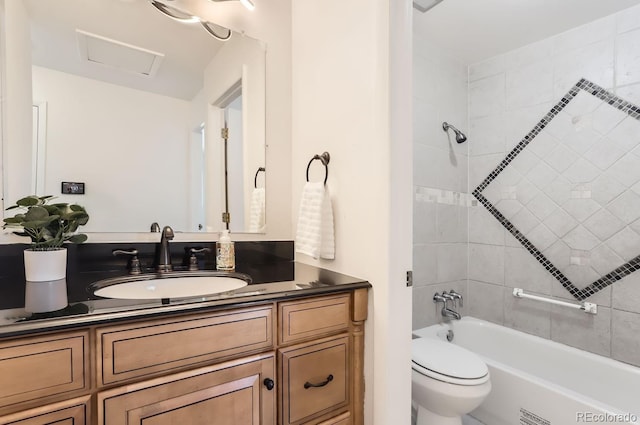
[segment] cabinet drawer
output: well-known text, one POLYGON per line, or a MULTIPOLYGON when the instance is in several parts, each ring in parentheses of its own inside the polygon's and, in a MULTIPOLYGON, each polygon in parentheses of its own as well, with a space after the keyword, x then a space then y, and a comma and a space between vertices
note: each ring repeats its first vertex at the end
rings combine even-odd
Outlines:
POLYGON ((71 400, 53 404, 21 412, 11 415, 0 417, 0 425, 88 425, 91 423, 89 410, 90 402, 90 396, 86 396, 71 400))
POLYGON ((334 296, 284 302, 280 303, 278 308, 279 320, 279 340, 281 344, 289 343, 347 330, 349 325, 349 319, 350 293, 334 296))
POLYGON ((243 353, 262 351, 273 347, 273 338, 272 305, 252 308, 209 314, 106 327, 97 330, 98 352, 98 382, 103 385, 165 372, 217 359, 225 358, 243 353))
POLYGON ((311 420, 333 412, 337 409, 347 406, 349 402, 350 376, 348 367, 349 363, 349 336, 341 336, 337 338, 321 340, 317 342, 294 346, 281 350, 279 356, 282 376, 280 380, 281 384, 281 403, 283 424, 287 425, 305 423, 311 420))
POLYGON ((225 424, 260 425, 275 425, 275 391, 264 384, 265 380, 272 379, 275 367, 274 354, 268 353, 192 370, 100 392, 97 397, 98 425, 173 425, 177 424, 196 425, 225 424))
POLYGON ((321 423, 318 425, 350 425, 352 424, 350 412, 346 412, 344 413, 321 423))
POLYGON ((0 376, 2 380, 0 387, 0 412, 15 410, 17 406, 9 407, 18 403, 40 400, 49 397, 59 397, 65 394, 89 388, 90 382, 88 373, 89 355, 89 334, 87 330, 80 332, 72 332, 62 335, 52 335, 23 338, 7 342, 0 343, 0 376))

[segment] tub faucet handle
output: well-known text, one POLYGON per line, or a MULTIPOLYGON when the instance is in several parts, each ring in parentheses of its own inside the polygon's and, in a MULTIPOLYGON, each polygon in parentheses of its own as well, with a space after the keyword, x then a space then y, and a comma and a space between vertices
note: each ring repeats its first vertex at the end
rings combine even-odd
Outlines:
POLYGON ((444 291, 443 291, 441 296, 445 299, 448 300, 453 301, 455 299, 453 295, 444 291))
POLYGON ((447 302, 450 301, 452 306, 455 307, 456 305, 456 300, 453 295, 450 294, 445 291, 443 291, 441 296, 446 300, 445 303, 445 307, 447 306, 447 302))
POLYGON ((437 303, 442 302, 445 306, 447 299, 446 298, 436 292, 433 297, 433 302, 437 304, 437 303))
POLYGON ((461 307, 463 307, 463 296, 452 289, 449 293, 451 295, 455 301, 459 301, 460 308, 461 307))

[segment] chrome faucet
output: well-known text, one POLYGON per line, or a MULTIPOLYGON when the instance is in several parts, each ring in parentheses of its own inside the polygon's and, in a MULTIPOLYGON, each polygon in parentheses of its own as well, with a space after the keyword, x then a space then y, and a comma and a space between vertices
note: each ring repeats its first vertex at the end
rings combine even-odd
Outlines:
POLYGON ((162 230, 161 237, 157 259, 156 267, 156 271, 159 273, 169 272, 173 270, 171 262, 171 257, 169 245, 169 241, 174 238, 174 232, 170 226, 165 226, 162 230))
POLYGON ((452 301, 452 305, 454 303, 457 297, 451 293, 447 293, 443 290, 442 294, 434 293, 433 300, 436 304, 442 301, 443 305, 441 312, 441 315, 448 319, 454 318, 452 319, 460 320, 461 316, 458 312, 452 309, 447 307, 447 301, 452 301))
POLYGON ((450 309, 445 306, 441 311, 442 316, 446 318, 452 318, 457 320, 461 320, 461 315, 457 312, 454 310, 450 309))

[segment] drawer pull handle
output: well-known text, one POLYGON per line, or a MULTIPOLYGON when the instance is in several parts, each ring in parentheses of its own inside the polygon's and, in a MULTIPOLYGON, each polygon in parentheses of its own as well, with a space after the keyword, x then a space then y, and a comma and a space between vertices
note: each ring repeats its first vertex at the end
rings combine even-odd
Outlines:
POLYGON ((275 384, 273 380, 269 378, 265 378, 263 382, 264 386, 270 391, 273 389, 275 384))
POLYGON ((316 388, 319 387, 323 387, 325 386, 334 379, 333 375, 330 374, 326 379, 326 380, 322 382, 317 384, 313 384, 307 381, 306 383, 305 381, 304 388, 307 389, 308 389, 312 387, 316 388))

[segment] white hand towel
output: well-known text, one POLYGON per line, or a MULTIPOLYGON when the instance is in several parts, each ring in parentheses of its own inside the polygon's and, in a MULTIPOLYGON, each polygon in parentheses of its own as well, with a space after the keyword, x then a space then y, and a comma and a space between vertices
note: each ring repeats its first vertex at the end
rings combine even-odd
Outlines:
POLYGON ((250 217, 249 232, 264 232, 265 228, 265 190, 262 186, 261 188, 256 188, 253 190, 250 205, 250 217))
POLYGON ((300 205, 296 238, 296 251, 310 256, 314 258, 335 259, 334 223, 332 207, 329 193, 322 182, 307 182, 304 187, 300 205))

